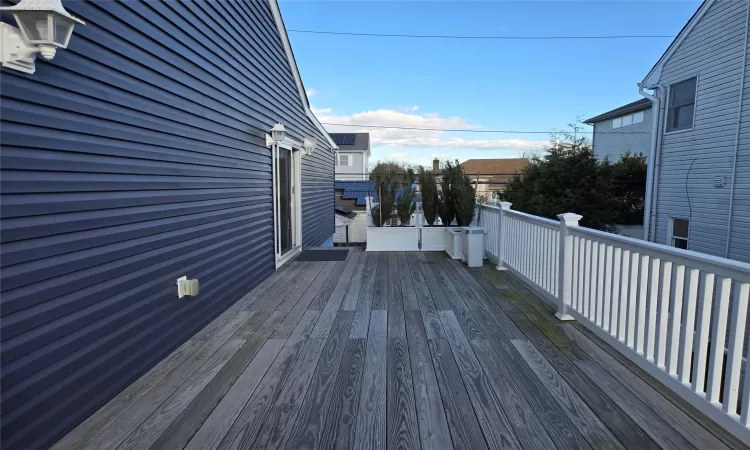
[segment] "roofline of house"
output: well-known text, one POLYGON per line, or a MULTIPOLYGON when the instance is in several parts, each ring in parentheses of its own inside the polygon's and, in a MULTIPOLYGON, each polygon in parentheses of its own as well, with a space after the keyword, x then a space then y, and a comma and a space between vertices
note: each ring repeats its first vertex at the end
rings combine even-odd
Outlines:
POLYGON ((689 34, 705 13, 716 0, 705 0, 681 30, 664 53, 652 68, 643 80, 641 84, 648 89, 652 89, 656 87, 661 77, 661 73, 664 65, 673 54, 682 42, 689 34))
POLYGON ((338 147, 312 111, 311 110, 308 99, 290 43, 277 0, 268 0, 274 20, 286 54, 287 59, 293 75, 301 101, 305 110, 306 114, 316 128, 324 135, 332 150, 337 150, 338 147))
POLYGON ((599 122, 631 113, 652 108, 652 104, 650 100, 646 99, 640 99, 636 101, 614 109, 609 111, 585 120, 582 122, 590 125, 599 122))

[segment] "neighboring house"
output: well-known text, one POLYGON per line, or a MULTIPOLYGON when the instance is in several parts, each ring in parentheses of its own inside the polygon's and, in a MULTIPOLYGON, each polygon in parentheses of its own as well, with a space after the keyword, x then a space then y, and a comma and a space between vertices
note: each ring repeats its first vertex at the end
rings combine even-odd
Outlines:
POLYGON ((331 137, 338 147, 336 162, 336 180, 369 180, 370 140, 369 133, 330 133, 331 137))
POLYGON ((362 243, 366 242, 366 199, 368 196, 377 197, 374 192, 374 182, 367 180, 352 181, 342 180, 336 180, 335 185, 335 201, 337 212, 337 216, 345 215, 350 218, 349 223, 344 224, 345 220, 341 217, 337 217, 337 224, 336 233, 334 236, 334 244, 339 243, 362 243), (352 217, 348 215, 354 212, 356 215, 352 217))
POLYGON ((750 85, 750 73, 748 69, 748 20, 750 16, 750 1, 707 0, 701 6, 641 83, 642 88, 653 90, 654 96, 644 93, 654 101, 658 132, 652 144, 647 189, 645 223, 647 239, 660 243, 743 261, 750 262, 750 85))
POLYGON ((334 144, 310 110, 276 0, 180 2, 156 1, 102 2, 64 1, 67 10, 87 23, 76 27, 67 50, 59 50, 51 62, 37 58, 34 75, 2 69, 1 174, 0 221, 2 244, 2 436, 4 449, 43 449, 95 411, 265 279, 302 247, 322 245, 334 235, 334 144), (176 280, 183 275, 200 281, 200 295, 177 299, 176 280), (288 134, 277 152, 267 145, 268 133, 277 122, 284 125, 288 134), (308 138, 318 139, 311 155, 300 151, 308 138))
POLYGON ((618 161, 622 155, 628 152, 635 154, 642 153, 645 157, 649 154, 651 139, 651 133, 653 120, 651 100, 644 98, 591 118, 584 121, 584 123, 594 126, 592 142, 594 152, 597 159, 603 160, 606 158, 613 163, 618 161))
POLYGON ((471 159, 460 163, 464 173, 467 176, 472 180, 476 191, 476 195, 482 198, 484 202, 493 202, 492 194, 502 192, 506 184, 512 180, 515 176, 523 171, 529 164, 528 158, 502 158, 500 159, 471 159))

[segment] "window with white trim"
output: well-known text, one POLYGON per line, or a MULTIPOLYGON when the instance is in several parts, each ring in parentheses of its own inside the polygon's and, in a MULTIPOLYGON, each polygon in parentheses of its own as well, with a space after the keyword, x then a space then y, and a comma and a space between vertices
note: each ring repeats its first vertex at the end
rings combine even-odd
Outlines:
POLYGON ((612 128, 618 128, 635 124, 643 122, 644 118, 644 112, 641 111, 626 115, 613 119, 612 124, 612 128))
POLYGON ((689 219, 681 218, 670 218, 669 235, 669 245, 675 247, 688 250, 689 221, 689 219))
POLYGON ((666 132, 691 129, 693 126, 696 96, 697 78, 692 78, 669 86, 669 91, 668 108, 667 117, 666 132))
POLYGON ((351 155, 338 153, 338 166, 351 166, 352 164, 352 160, 351 155))

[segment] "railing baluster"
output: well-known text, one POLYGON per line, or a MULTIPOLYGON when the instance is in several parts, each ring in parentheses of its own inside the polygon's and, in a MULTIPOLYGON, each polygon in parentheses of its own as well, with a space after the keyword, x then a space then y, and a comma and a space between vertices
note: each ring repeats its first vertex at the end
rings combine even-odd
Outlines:
POLYGON ((636 252, 631 253, 630 282, 628 300, 628 320, 626 325, 627 329, 626 334, 626 341, 629 348, 634 348, 635 344, 635 325, 637 309, 638 283, 640 255, 636 252))
POLYGON ((730 278, 720 277, 718 284, 718 288, 717 297, 718 301, 713 319, 713 326, 711 334, 711 343, 708 380, 706 398, 710 402, 719 406, 722 373, 725 351, 725 347, 727 320, 729 300, 732 280, 730 278))
POLYGON ((594 241, 591 241, 591 247, 589 255, 590 259, 589 269, 587 275, 589 278, 589 303, 588 318, 595 323, 596 317, 597 306, 596 301, 596 293, 597 279, 596 275, 598 272, 598 243, 594 241))
POLYGON ((682 334, 681 352, 682 352, 679 374, 680 381, 687 386, 690 386, 694 336, 696 308, 697 304, 698 290, 699 270, 695 269, 691 269, 688 273, 688 289, 685 306, 684 332, 682 334))
POLYGON ((617 336, 618 340, 625 343, 626 333, 626 326, 628 314, 628 292, 630 273, 630 250, 623 250, 622 255, 621 278, 620 283, 619 312, 619 318, 617 336))
POLYGON ((723 411, 731 415, 736 415, 739 392, 740 373, 742 361, 748 303, 748 296, 750 292, 750 284, 746 283, 736 283, 734 287, 734 299, 732 303, 732 315, 728 350, 727 357, 727 366, 724 385, 723 411))
POLYGON ((648 323, 646 358, 652 362, 654 362, 655 345, 656 336, 659 287, 660 259, 658 258, 651 258, 651 272, 649 282, 650 290, 649 290, 648 313, 649 318, 648 323))
POLYGON ((675 267, 674 281, 673 300, 670 324, 669 347, 669 354, 668 373, 673 376, 677 375, 680 340, 682 313, 684 298, 684 283, 685 265, 679 265, 675 267))
POLYGON ((668 261, 664 261, 662 268, 661 293, 659 299, 659 319, 658 336, 657 359, 657 367, 666 371, 666 355, 668 328, 668 324, 671 294, 672 262, 668 261))
POLYGON ((640 264, 640 274, 638 278, 640 285, 639 293, 637 301, 638 313, 637 323, 636 350, 639 354, 643 355, 644 351, 645 341, 646 317, 648 305, 647 304, 649 265, 650 257, 647 255, 641 255, 640 264))
POLYGON ((596 322, 597 326, 602 327, 603 319, 603 307, 604 277, 605 251, 606 245, 602 243, 597 243, 598 251, 597 255, 598 259, 597 264, 597 272, 596 276, 597 282, 597 289, 595 294, 596 298, 596 322))
POLYGON ((618 328, 619 303, 620 297, 620 290, 622 251, 620 247, 614 247, 612 271, 612 292, 611 311, 610 309, 611 317, 610 327, 609 331, 611 335, 616 336, 618 328))
POLYGON ((606 245, 605 250, 605 272, 604 299, 602 323, 602 327, 606 332, 610 332, 611 318, 612 292, 613 266, 613 247, 610 245, 606 245))
POLYGON ((694 373, 692 387, 693 391, 700 394, 705 392, 705 380, 708 354, 709 334, 711 323, 711 316, 714 294, 714 285, 715 277, 713 273, 702 272, 701 287, 702 293, 700 306, 698 314, 697 335, 698 341, 696 347, 696 352, 694 360, 694 373))
POLYGON ((591 240, 585 238, 584 247, 584 256, 581 274, 582 287, 583 295, 582 293, 583 305, 581 312, 586 318, 590 318, 590 280, 589 280, 591 268, 591 240))

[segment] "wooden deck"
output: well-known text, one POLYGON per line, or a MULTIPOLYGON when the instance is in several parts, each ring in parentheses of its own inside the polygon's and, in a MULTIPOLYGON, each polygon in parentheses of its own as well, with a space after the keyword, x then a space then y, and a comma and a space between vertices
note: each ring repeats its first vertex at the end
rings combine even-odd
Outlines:
POLYGON ((556 322, 550 309, 511 276, 490 266, 471 270, 439 253, 366 253, 354 248, 345 262, 293 262, 278 271, 55 445, 54 449, 184 449, 197 450, 263 448, 420 449, 470 449, 503 448, 544 449, 721 449, 746 448, 576 324, 556 322))

